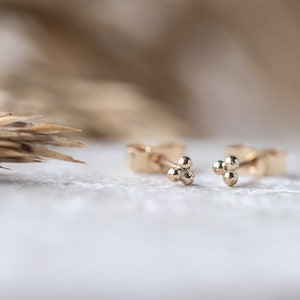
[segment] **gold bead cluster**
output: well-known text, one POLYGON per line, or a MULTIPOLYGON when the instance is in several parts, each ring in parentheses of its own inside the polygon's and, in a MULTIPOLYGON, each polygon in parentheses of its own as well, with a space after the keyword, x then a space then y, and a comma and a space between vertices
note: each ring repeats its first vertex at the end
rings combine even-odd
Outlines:
POLYGON ((214 163, 212 167, 213 171, 218 175, 222 175, 223 177, 224 182, 229 186, 234 186, 238 181, 238 175, 235 171, 239 168, 240 163, 237 157, 233 156, 230 156, 225 159, 225 161, 219 160, 214 163))
POLYGON ((191 170, 192 165, 193 165, 192 161, 189 157, 185 156, 182 156, 178 161, 176 166, 170 168, 167 175, 169 180, 176 182, 180 180, 185 185, 191 185, 194 181, 195 176, 193 172, 191 170))

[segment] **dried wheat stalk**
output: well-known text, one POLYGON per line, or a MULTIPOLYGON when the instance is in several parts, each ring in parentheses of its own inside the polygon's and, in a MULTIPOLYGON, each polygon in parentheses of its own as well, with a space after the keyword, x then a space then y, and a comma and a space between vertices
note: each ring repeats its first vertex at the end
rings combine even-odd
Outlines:
POLYGON ((46 146, 75 147, 84 147, 84 144, 59 135, 60 133, 69 132, 78 132, 81 130, 63 126, 38 122, 39 116, 14 116, 9 113, 0 113, 0 162, 15 163, 19 163, 40 162, 48 158, 62 160, 71 162, 82 163, 81 161, 73 159, 72 157, 50 149, 46 146))

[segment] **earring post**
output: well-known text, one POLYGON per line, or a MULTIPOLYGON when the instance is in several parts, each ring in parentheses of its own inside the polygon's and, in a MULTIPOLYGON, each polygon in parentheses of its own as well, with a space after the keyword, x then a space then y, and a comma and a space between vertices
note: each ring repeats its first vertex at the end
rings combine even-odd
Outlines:
POLYGON ((226 155, 233 156, 237 157, 240 161, 241 172, 244 174, 258 176, 256 177, 269 176, 281 176, 285 171, 285 162, 286 152, 280 149, 269 148, 261 150, 258 150, 251 146, 247 145, 231 145, 227 147, 226 155))
POLYGON ((156 153, 152 153, 151 158, 153 161, 161 166, 163 166, 171 168, 175 168, 177 165, 175 163, 168 159, 163 155, 156 153))

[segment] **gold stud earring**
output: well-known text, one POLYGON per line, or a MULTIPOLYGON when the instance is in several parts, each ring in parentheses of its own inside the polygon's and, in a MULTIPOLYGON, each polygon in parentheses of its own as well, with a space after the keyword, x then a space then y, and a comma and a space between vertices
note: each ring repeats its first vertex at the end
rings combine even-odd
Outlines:
POLYGON ((285 169, 285 152, 281 150, 276 149, 272 149, 258 150, 250 146, 244 145, 232 145, 227 147, 227 153, 228 157, 223 161, 217 161, 213 164, 212 168, 214 172, 218 175, 222 175, 225 183, 229 186, 234 186, 238 181, 239 175, 238 177, 237 169, 239 169, 239 173, 244 174, 258 176, 279 176, 283 174, 285 169))
POLYGON ((215 162, 212 167, 214 172, 218 175, 222 175, 223 176, 223 180, 228 186, 232 186, 236 184, 238 180, 238 175, 236 171, 239 167, 240 163, 237 157, 233 156, 229 156, 223 161, 220 160, 215 162))
POLYGON ((162 173, 167 172, 168 179, 174 182, 181 181, 185 185, 191 185, 194 181, 195 176, 191 169, 193 164, 191 159, 184 155, 185 150, 183 145, 177 144, 163 144, 157 147, 151 147, 141 144, 132 144, 127 146, 128 166, 133 170, 137 172, 152 173, 162 173), (174 163, 175 160, 178 163, 174 163))

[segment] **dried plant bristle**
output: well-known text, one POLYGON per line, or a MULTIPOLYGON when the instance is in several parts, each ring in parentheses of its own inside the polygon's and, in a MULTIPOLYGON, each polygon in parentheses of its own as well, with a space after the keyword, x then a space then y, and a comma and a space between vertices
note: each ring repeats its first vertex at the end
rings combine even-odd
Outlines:
POLYGON ((60 135, 61 133, 70 132, 79 132, 80 130, 69 127, 52 124, 43 123, 39 123, 38 120, 42 116, 15 116, 9 113, 0 113, 0 163, 21 163, 40 162, 46 159, 55 159, 79 163, 84 163, 81 161, 77 160, 70 156, 48 148, 48 146, 69 147, 75 147, 80 148, 85 147, 85 144, 60 135))

